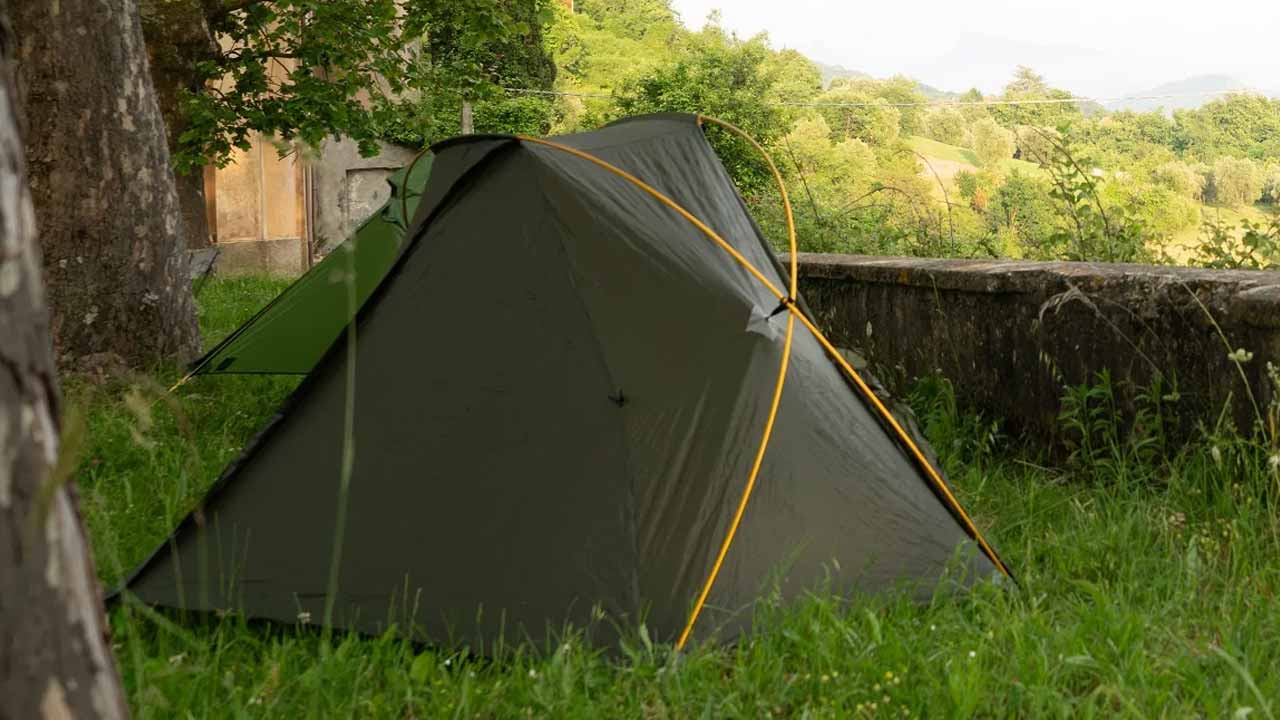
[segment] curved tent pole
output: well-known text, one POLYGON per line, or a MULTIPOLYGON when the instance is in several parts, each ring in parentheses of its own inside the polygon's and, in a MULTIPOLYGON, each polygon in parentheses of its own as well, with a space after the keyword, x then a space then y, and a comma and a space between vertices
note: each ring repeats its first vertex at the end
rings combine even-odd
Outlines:
POLYGON ((698 122, 710 121, 740 135, 764 155, 779 186, 787 213, 791 259, 790 293, 784 293, 735 248, 699 219, 669 197, 628 172, 594 155, 547 139, 517 134, 518 140, 556 149, 592 163, 625 180, 682 216, 722 249, 780 301, 779 311, 784 308, 790 313, 783 357, 770 411, 757 455, 737 510, 713 567, 676 646, 680 650, 685 646, 734 537, 759 471, 776 416, 790 352, 794 318, 800 320, 887 424, 900 443, 905 447, 953 514, 1002 574, 1012 579, 1012 574, 967 514, 938 472, 894 416, 815 324, 799 308, 796 301, 797 269, 796 246, 789 201, 780 174, 766 152, 742 130, 722 121, 699 115, 698 122))

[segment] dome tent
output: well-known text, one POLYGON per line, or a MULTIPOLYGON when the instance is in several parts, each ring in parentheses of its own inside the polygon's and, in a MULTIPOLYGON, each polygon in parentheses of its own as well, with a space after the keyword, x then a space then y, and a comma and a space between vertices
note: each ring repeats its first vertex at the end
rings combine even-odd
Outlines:
MULTIPOLYGON (((771 578, 789 595, 826 583, 841 592, 875 592, 906 583, 926 597, 957 556, 972 580, 1008 571, 954 498, 925 452, 813 324, 704 136, 697 116, 664 114, 628 119, 597 131, 550 139, 468 135, 433 147, 430 174, 401 249, 356 315, 354 333, 340 333, 314 363, 286 406, 217 483, 202 504, 130 579, 125 588, 143 602, 170 607, 239 610, 250 617, 292 621, 303 611, 318 619, 331 601, 335 627, 378 633, 391 624, 425 638, 484 646, 500 638, 540 637, 569 623, 607 635, 643 618, 651 635, 678 643, 713 632, 731 638, 750 622, 750 607, 771 578), (339 492, 350 378, 353 382, 351 486, 344 506, 339 492), (330 560, 339 552, 336 593, 329 599, 330 560)), ((208 371, 235 368, 235 355, 200 364, 208 371)))

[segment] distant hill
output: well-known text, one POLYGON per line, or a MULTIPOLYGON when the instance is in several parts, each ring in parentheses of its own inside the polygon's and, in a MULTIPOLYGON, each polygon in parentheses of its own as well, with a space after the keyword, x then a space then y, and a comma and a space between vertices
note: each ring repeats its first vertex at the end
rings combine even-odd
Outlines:
POLYGON ((1106 108, 1111 111, 1130 110, 1138 112, 1148 112, 1163 108, 1167 113, 1177 109, 1195 109, 1221 96, 1220 94, 1233 90, 1251 90, 1246 84, 1231 76, 1219 74, 1197 76, 1163 84, 1144 90, 1127 94, 1141 97, 1171 95, 1181 96, 1164 98, 1123 100, 1107 103, 1106 108))
POLYGON ((841 78, 872 79, 871 75, 860 71, 848 69, 838 65, 829 65, 815 61, 815 64, 819 70, 821 75, 821 81, 824 88, 828 87, 833 80, 841 78))
MULTIPOLYGON (((866 79, 875 79, 872 75, 860 71, 848 69, 838 65, 829 65, 814 61, 820 72, 823 87, 828 87, 833 80, 843 78, 866 79)), ((917 85, 921 93, 927 98, 932 101, 958 100, 963 94, 939 89, 921 82, 917 81, 917 85)))
POLYGON ((952 101, 959 100, 963 94, 939 89, 922 82, 917 81, 917 86, 921 93, 931 101, 952 101))

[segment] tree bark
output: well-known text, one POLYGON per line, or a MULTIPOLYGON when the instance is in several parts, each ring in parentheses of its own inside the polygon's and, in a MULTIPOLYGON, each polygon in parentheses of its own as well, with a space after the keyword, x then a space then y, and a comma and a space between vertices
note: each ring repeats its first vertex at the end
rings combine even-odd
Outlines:
POLYGON ((15 5, 14 25, 18 39, 18 107, 26 109, 26 150, 32 194, 44 249, 44 275, 52 316, 52 333, 58 364, 69 368, 78 358, 103 352, 117 354, 132 366, 145 366, 167 357, 191 358, 200 348, 187 268, 183 225, 162 122, 151 83, 136 0, 23 0, 15 5))
MULTIPOLYGON (((182 98, 185 92, 197 93, 204 90, 196 63, 217 60, 218 46, 209 28, 205 7, 196 0, 141 0, 141 20, 158 107, 166 128, 170 155, 175 155, 179 149, 179 139, 191 126, 182 108, 182 98)), ((207 214, 202 168, 175 171, 176 188, 186 230, 187 246, 191 248, 208 247, 213 242, 207 214)))
POLYGON ((128 714, 119 680, 105 636, 106 630, 96 576, 70 485, 57 486, 54 471, 58 454, 58 397, 41 283, 35 219, 26 185, 23 147, 16 128, 5 19, 8 0, 0 0, 0 147, 0 499, 0 718, 124 718, 128 714))

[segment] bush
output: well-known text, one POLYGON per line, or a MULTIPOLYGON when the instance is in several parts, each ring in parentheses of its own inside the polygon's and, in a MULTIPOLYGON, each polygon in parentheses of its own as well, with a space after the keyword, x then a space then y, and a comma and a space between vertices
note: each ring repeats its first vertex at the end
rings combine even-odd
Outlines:
POLYGON ((951 145, 967 147, 971 142, 967 136, 968 132, 966 119, 958 110, 948 107, 942 107, 932 111, 925 116, 925 132, 928 137, 937 141, 951 145))
POLYGON ((973 148, 978 158, 980 165, 985 168, 999 168, 1003 161, 1012 158, 1015 147, 1015 142, 1013 133, 997 124, 993 119, 981 119, 972 125, 973 148))
POLYGON ((834 140, 857 139, 877 148, 891 145, 900 136, 901 112, 884 100, 867 93, 847 87, 836 87, 819 96, 817 102, 831 104, 846 104, 842 106, 822 107, 821 112, 832 131, 834 140))
POLYGON ((1265 167, 1262 174, 1262 192, 1261 197, 1262 201, 1274 205, 1280 205, 1280 162, 1272 162, 1265 167))
POLYGON ((1221 157, 1213 165, 1212 185, 1213 189, 1212 197, 1215 202, 1229 206, 1234 206, 1251 204, 1261 197, 1263 186, 1261 174, 1255 164, 1248 159, 1229 157, 1221 157))
POLYGON ((1181 161, 1170 161, 1157 166, 1152 172, 1151 176, 1154 183, 1159 186, 1186 197, 1196 199, 1202 197, 1206 180, 1203 176, 1186 163, 1181 161))
POLYGON ((1024 125, 1015 128, 1016 148, 1019 159, 1047 166, 1051 161, 1055 152, 1055 141, 1059 140, 1059 135, 1054 129, 1024 125))

